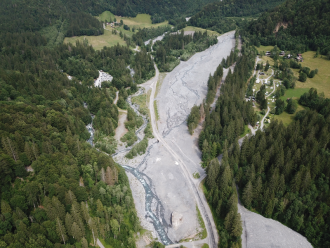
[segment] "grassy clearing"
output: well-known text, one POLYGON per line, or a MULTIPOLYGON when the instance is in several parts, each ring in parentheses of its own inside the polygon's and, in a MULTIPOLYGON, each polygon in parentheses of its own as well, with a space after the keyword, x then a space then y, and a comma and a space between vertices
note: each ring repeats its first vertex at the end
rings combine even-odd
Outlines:
POLYGON ((159 79, 156 86, 155 98, 156 98, 161 88, 161 86, 167 74, 168 73, 160 73, 159 75, 159 79))
POLYGON ((101 238, 99 238, 99 239, 105 248, 113 248, 111 245, 107 244, 105 240, 101 238))
MULTIPOLYGON (((311 70, 318 69, 318 74, 313 78, 307 78, 306 82, 302 83, 302 82, 297 81, 296 85, 296 89, 306 88, 310 89, 311 88, 316 88, 318 92, 319 93, 323 92, 325 96, 325 97, 330 98, 330 60, 325 59, 320 56, 318 58, 314 58, 315 52, 311 51, 309 51, 302 54, 304 59, 305 60, 301 63, 303 67, 309 67, 311 70)), ((294 71, 296 77, 298 77, 298 69, 292 71, 294 71)))
POLYGON ((250 128, 249 130, 248 125, 246 125, 244 126, 244 130, 243 134, 240 135, 240 139, 241 138, 245 137, 249 132, 250 134, 250 128))
POLYGON ((149 102, 151 91, 150 89, 147 93, 139 95, 140 96, 132 97, 132 103, 139 105, 139 109, 141 113, 142 114, 148 116, 149 116, 149 110, 148 108, 149 102))
POLYGON ((275 47, 273 46, 259 46, 261 47, 256 47, 259 53, 260 52, 265 52, 270 51, 275 47))
POLYGON ((204 243, 202 247, 203 248, 209 248, 209 245, 205 243, 204 243))
POLYGON ((124 24, 125 24, 132 28, 134 27, 137 28, 146 28, 162 26, 168 25, 168 21, 165 21, 161 23, 153 24, 152 25, 151 16, 147 14, 139 14, 135 17, 125 17, 115 16, 117 22, 120 22, 120 20, 123 20, 124 24))
MULTIPOLYGON (((295 113, 293 114, 288 114, 288 113, 284 111, 281 115, 274 115, 272 119, 271 120, 271 121, 274 120, 282 121, 285 126, 288 126, 294 119, 295 113)), ((298 106, 296 112, 296 113, 304 109, 304 107, 298 104, 298 106)))
MULTIPOLYGON (((303 67, 308 67, 312 70, 317 69, 319 70, 317 75, 313 78, 307 78, 306 82, 303 83, 298 80, 294 89, 290 89, 286 90, 284 96, 281 97, 282 100, 286 100, 288 98, 292 98, 297 99, 306 92, 312 87, 317 89, 319 93, 323 92, 326 97, 330 97, 330 61, 320 56, 318 58, 314 58, 315 52, 313 51, 309 51, 302 54, 305 62, 301 62, 303 67)), ((295 114, 289 114, 286 112, 284 112, 280 115, 274 115, 270 120, 277 120, 282 121, 285 126, 289 125, 293 120, 295 114)), ((264 52, 272 50, 274 46, 261 46, 256 49, 260 52, 264 52)), ((270 65, 273 66, 274 62, 272 58, 265 56, 261 58, 264 63, 264 65, 268 59, 270 65)), ((299 69, 291 69, 294 73, 295 77, 299 77, 299 69)), ((254 88, 257 92, 261 85, 261 83, 255 84, 254 88)), ((275 108, 275 102, 271 102, 268 107, 275 108)), ((296 112, 304 109, 300 104, 296 112)))
POLYGON ((78 39, 81 43, 85 39, 87 39, 89 44, 93 46, 94 49, 99 50, 100 50, 105 46, 109 47, 117 45, 117 44, 122 45, 126 45, 126 42, 122 39, 121 39, 119 35, 112 34, 112 32, 108 30, 104 30, 104 34, 99 36, 81 36, 71 37, 67 37, 64 39, 64 43, 70 43, 75 44, 78 39))
POLYGON ((285 100, 288 98, 293 98, 297 99, 301 97, 300 96, 309 91, 309 88, 297 88, 293 89, 290 89, 286 90, 284 96, 280 97, 280 99, 285 100))
POLYGON ((123 27, 118 27, 114 28, 119 32, 116 34, 112 34, 112 29, 109 25, 106 28, 103 35, 97 36, 84 36, 68 37, 64 39, 64 43, 70 43, 75 44, 78 39, 81 43, 84 39, 87 39, 89 43, 93 46, 93 48, 97 50, 101 50, 105 46, 109 47, 117 45, 117 44, 126 46, 126 42, 118 35, 120 31, 127 36, 130 37, 133 35, 132 28, 138 29, 139 28, 146 28, 162 26, 168 25, 168 21, 162 22, 163 23, 152 24, 150 15, 144 14, 140 14, 133 18, 129 17, 122 17, 113 15, 110 11, 105 11, 96 18, 102 21, 106 21, 104 20, 110 21, 110 17, 113 21, 115 17, 117 22, 123 19, 124 24, 128 25, 132 30, 124 30, 123 27))
POLYGON ((111 18, 112 22, 113 21, 115 17, 116 16, 109 11, 105 11, 97 17, 99 20, 104 22, 107 21, 109 22, 111 18))
POLYGON ((204 221, 202 217, 199 209, 197 205, 196 204, 196 209, 197 213, 198 221, 202 230, 198 235, 199 238, 202 239, 206 238, 207 237, 207 233, 204 221))
POLYGON ((209 36, 213 36, 214 35, 219 36, 220 34, 218 32, 205 29, 197 27, 189 26, 188 26, 184 28, 184 31, 193 31, 197 32, 199 31, 203 32, 207 31, 207 33, 209 36))
MULTIPOLYGON (((326 97, 330 98, 330 61, 320 55, 318 58, 314 58, 315 52, 313 51, 309 51, 302 54, 304 61, 301 63, 303 67, 308 67, 312 70, 317 69, 319 70, 317 75, 313 78, 307 78, 306 82, 303 83, 299 81, 296 82, 296 86, 294 90, 298 93, 289 93, 294 95, 292 97, 300 97, 299 93, 304 93, 304 89, 316 88, 320 94, 322 91, 326 97)), ((274 48, 272 46, 261 46, 256 48, 259 52, 264 51, 264 52, 269 51, 274 48)), ((275 64, 271 58, 263 55, 262 59, 265 65, 267 59, 271 65, 275 64)), ((299 69, 292 69, 294 72, 297 79, 299 75, 299 69)))
POLYGON ((159 120, 159 116, 157 104, 157 100, 154 100, 154 107, 156 119, 157 122, 159 120))

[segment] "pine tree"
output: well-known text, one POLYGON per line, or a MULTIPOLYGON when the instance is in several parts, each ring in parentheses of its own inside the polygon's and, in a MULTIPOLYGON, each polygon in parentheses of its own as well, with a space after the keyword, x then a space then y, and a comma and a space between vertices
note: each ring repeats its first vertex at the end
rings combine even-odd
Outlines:
POLYGON ((65 193, 65 201, 67 205, 72 205, 74 201, 75 202, 77 201, 75 196, 73 192, 70 190, 69 191, 65 193))
POLYGON ((36 161, 39 155, 39 150, 37 146, 38 145, 33 142, 31 145, 31 150, 34 158, 36 161))
POLYGON ((33 161, 34 159, 34 157, 30 146, 28 142, 25 142, 24 150, 29 160, 29 161, 33 161))
POLYGON ((251 202, 253 198, 253 190, 252 183, 249 181, 245 187, 243 191, 243 195, 242 199, 245 205, 248 207, 251 205, 251 202))
POLYGON ((76 222, 73 222, 71 229, 71 231, 72 237, 78 241, 80 241, 82 239, 83 235, 81 230, 79 226, 76 222))
POLYGON ((12 210, 10 206, 6 201, 2 199, 1 202, 1 214, 12 213, 12 210))
POLYGON ((71 212, 70 212, 74 222, 78 225, 80 230, 82 234, 82 236, 85 236, 85 229, 81 216, 79 204, 77 202, 73 202, 72 206, 71 207, 71 212))
POLYGON ((52 201, 52 206, 54 209, 56 217, 54 219, 57 217, 61 218, 59 219, 64 219, 65 213, 65 208, 63 204, 59 201, 57 197, 53 196, 52 201))
POLYGON ((71 237, 72 235, 72 230, 73 220, 72 216, 68 213, 66 213, 65 220, 65 225, 67 232, 71 237))
POLYGON ((22 137, 19 132, 15 131, 15 139, 17 146, 17 147, 20 152, 24 152, 24 143, 25 143, 23 138, 22 137))
MULTIPOLYGON (((221 175, 220 176, 220 182, 219 187, 221 192, 222 189, 225 189, 230 183, 231 185, 231 173, 230 168, 229 166, 225 166, 221 175)), ((223 167, 223 162, 222 165, 223 167)))
POLYGON ((203 102, 200 106, 200 118, 202 121, 205 117, 204 103, 203 102))
POLYGON ((81 241, 82 248, 88 248, 88 241, 83 237, 81 241))
POLYGON ((221 214, 221 212, 222 200, 219 200, 218 203, 216 210, 216 213, 219 218, 221 214))
POLYGON ((56 231, 59 237, 60 237, 64 244, 65 244, 65 242, 67 239, 66 231, 65 227, 60 219, 57 216, 56 221, 56 231))
POLYGON ((81 209, 82 215, 86 223, 88 223, 88 221, 90 218, 89 212, 88 211, 88 207, 87 203, 83 202, 81 202, 81 209))
POLYGON ((291 188, 292 192, 296 192, 299 191, 301 183, 301 173, 299 170, 294 177, 291 182, 291 188))
MULTIPOLYGON (((94 219, 92 218, 90 218, 88 222, 88 225, 92 233, 93 238, 94 242, 94 246, 95 245, 96 239, 98 236, 98 232, 96 223, 94 219)), ((110 223, 111 225, 111 222, 110 223)))
POLYGON ((110 222, 111 229, 113 234, 114 234, 114 238, 116 238, 117 234, 118 236, 120 226, 119 225, 118 221, 116 219, 112 219, 110 222))
POLYGON ((242 233, 243 229, 242 227, 241 216, 239 213, 236 213, 234 216, 232 223, 232 226, 231 235, 236 237, 240 237, 242 233))
POLYGON ((212 160, 211 161, 207 169, 207 173, 206 184, 210 190, 216 187, 216 180, 218 176, 220 168, 220 166, 219 162, 217 158, 216 158, 212 160))
POLYGON ((257 180, 256 181, 254 186, 254 190, 253 194, 255 199, 259 200, 261 198, 262 194, 261 195, 262 189, 262 181, 261 176, 258 176, 257 180))
POLYGON ((232 223, 235 213, 234 211, 229 211, 226 216, 224 221, 224 225, 227 231, 230 232, 232 228, 232 223))
POLYGON ((17 149, 15 143, 16 142, 10 141, 12 140, 8 137, 3 137, 2 139, 2 143, 3 147, 9 156, 11 156, 15 161, 16 163, 19 158, 18 159, 17 149))

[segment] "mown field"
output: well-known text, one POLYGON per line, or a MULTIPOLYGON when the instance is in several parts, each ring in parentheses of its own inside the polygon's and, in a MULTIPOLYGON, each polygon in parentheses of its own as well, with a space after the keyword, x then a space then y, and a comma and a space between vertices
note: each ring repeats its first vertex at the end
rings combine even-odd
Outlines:
POLYGON ((218 32, 204 29, 202 28, 190 26, 188 26, 184 28, 184 31, 193 31, 197 32, 199 31, 203 32, 207 31, 207 34, 210 36, 214 35, 219 36, 220 34, 218 32))
POLYGON ((121 45, 126 45, 126 42, 120 37, 119 33, 120 31, 128 37, 132 37, 133 33, 132 29, 135 28, 136 30, 140 28, 148 28, 168 25, 168 21, 162 22, 163 23, 152 24, 151 20, 151 16, 147 14, 138 14, 135 18, 129 17, 122 17, 113 15, 110 11, 106 11, 97 17, 100 21, 108 21, 112 20, 113 22, 115 17, 117 22, 119 22, 123 19, 123 23, 129 26, 131 30, 126 30, 122 27, 115 27, 117 34, 112 34, 112 29, 113 29, 110 25, 106 27, 104 34, 99 36, 81 36, 66 38, 64 39, 64 43, 70 43, 75 44, 77 40, 82 41, 85 39, 87 39, 89 43, 95 48, 93 49, 99 50, 106 46, 110 47, 118 44, 121 45))
MULTIPOLYGON (((137 29, 142 28, 156 28, 160 26, 164 26, 169 25, 167 20, 161 23, 153 24, 152 25, 151 16, 147 14, 139 14, 135 17, 125 17, 117 16, 113 14, 109 11, 105 11, 96 18, 104 22, 110 22, 110 20, 114 21, 115 17, 117 22, 123 21, 124 24, 130 27, 130 30, 126 30, 121 26, 116 26, 117 34, 112 34, 112 29, 113 29, 110 25, 106 26, 106 29, 103 35, 97 36, 81 36, 66 38, 64 39, 64 43, 70 43, 75 44, 77 40, 82 41, 85 39, 97 50, 102 49, 105 45, 110 47, 118 44, 121 45, 126 45, 126 42, 120 37, 119 32, 121 32, 128 37, 132 37, 133 33, 133 27, 137 33, 137 29)), ((183 29, 186 31, 199 31, 204 32, 206 29, 196 27, 188 26, 183 29)), ((211 36, 214 35, 219 36, 219 32, 208 30, 207 31, 207 34, 211 36)))
POLYGON ((112 32, 108 30, 105 30, 103 35, 97 36, 81 36, 66 38, 64 39, 64 43, 70 43, 75 44, 77 40, 81 41, 81 42, 85 39, 87 39, 89 43, 93 46, 93 48, 97 50, 101 50, 104 46, 106 46, 110 47, 118 44, 121 45, 126 45, 126 42, 118 35, 112 34, 112 32))
MULTIPOLYGON (((326 97, 330 98, 330 60, 328 60, 324 57, 320 55, 316 58, 314 57, 315 53, 314 51, 309 51, 302 54, 304 61, 301 63, 303 67, 309 67, 311 70, 318 69, 318 74, 313 78, 307 78, 306 82, 303 83, 299 81, 296 82, 296 86, 294 90, 289 90, 292 97, 299 97, 308 90, 313 87, 317 89, 319 93, 323 92, 326 97)), ((264 52, 272 50, 273 46, 261 46, 257 49, 259 52, 264 51, 264 52)), ((269 57, 263 56, 264 64, 267 59, 272 66, 274 61, 269 57)), ((299 75, 299 69, 292 69, 294 72, 297 79, 299 75)))

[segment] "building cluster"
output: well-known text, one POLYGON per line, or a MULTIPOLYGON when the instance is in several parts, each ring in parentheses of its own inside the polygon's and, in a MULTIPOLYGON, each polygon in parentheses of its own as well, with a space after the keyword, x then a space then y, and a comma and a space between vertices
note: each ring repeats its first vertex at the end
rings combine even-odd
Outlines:
MULTIPOLYGON (((303 62, 303 59, 302 54, 297 54, 297 57, 295 59, 299 62, 303 62)), ((285 57, 285 58, 289 59, 294 57, 293 55, 289 54, 285 57)), ((281 51, 279 54, 279 56, 283 56, 284 57, 285 55, 285 51, 281 51)), ((270 51, 266 51, 265 55, 267 56, 271 56, 271 52, 270 51)))

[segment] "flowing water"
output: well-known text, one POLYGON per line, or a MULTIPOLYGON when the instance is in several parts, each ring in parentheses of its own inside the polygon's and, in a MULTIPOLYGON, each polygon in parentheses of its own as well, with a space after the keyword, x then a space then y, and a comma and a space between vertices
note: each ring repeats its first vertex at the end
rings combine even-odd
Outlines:
MULTIPOLYGON (((161 241, 164 245, 168 245, 173 243, 169 238, 167 234, 166 229, 168 225, 165 220, 163 215, 164 209, 159 199, 156 194, 152 191, 151 187, 145 179, 146 175, 139 171, 139 165, 136 169, 129 166, 120 164, 126 171, 130 173, 137 178, 142 185, 145 191, 145 209, 147 216, 151 221, 161 241), (152 210, 152 206, 157 206, 158 212, 160 216, 157 216, 152 210)), ((127 102, 136 114, 142 117, 144 122, 142 126, 135 132, 138 138, 137 142, 131 146, 123 149, 111 155, 113 157, 121 153, 130 151, 134 145, 142 140, 139 136, 142 131, 146 128, 148 121, 146 117, 139 112, 139 107, 131 102, 131 96, 128 96, 127 102)), ((86 126, 87 129, 90 134, 90 138, 86 141, 94 147, 94 135, 95 131, 93 127, 93 120, 95 116, 91 114, 92 122, 86 126)), ((144 163, 149 155, 149 151, 152 146, 152 144, 148 149, 143 160, 140 164, 144 163)), ((134 96, 142 95, 144 91, 140 89, 134 96)), ((86 103, 83 104, 86 108, 88 107, 86 103)))

